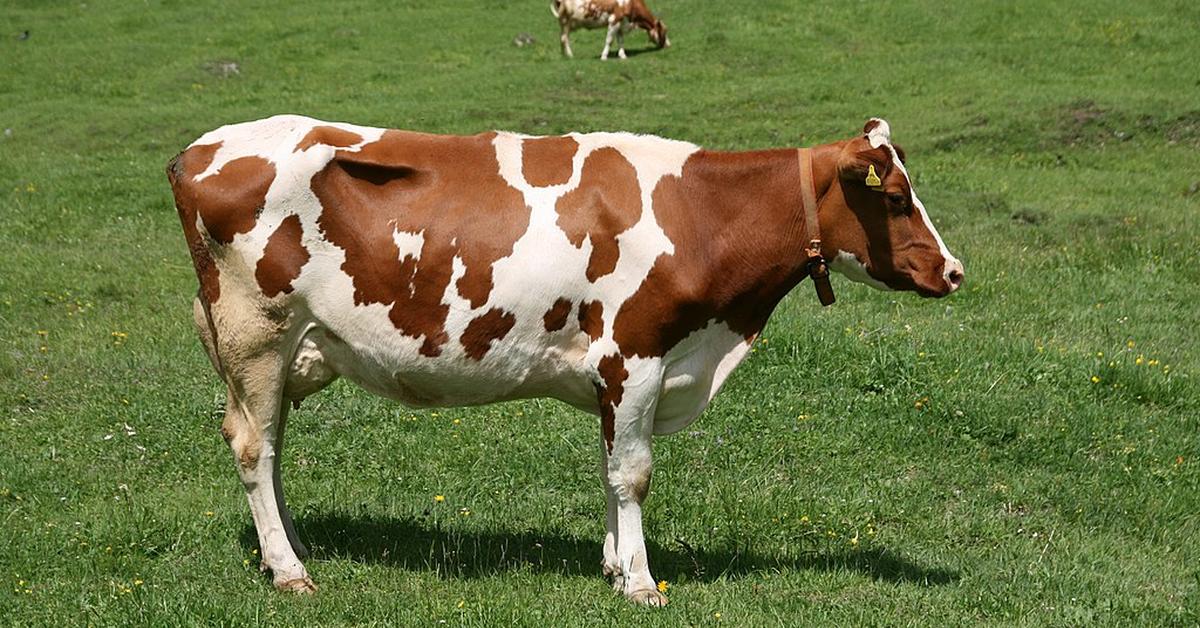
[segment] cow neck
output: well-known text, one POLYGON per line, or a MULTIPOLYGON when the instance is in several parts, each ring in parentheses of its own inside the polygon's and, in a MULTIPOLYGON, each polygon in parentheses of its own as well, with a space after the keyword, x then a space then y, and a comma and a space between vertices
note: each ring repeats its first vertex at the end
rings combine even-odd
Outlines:
MULTIPOLYGON (((804 219, 796 148, 742 152, 702 151, 690 160, 677 184, 664 180, 656 196, 655 211, 669 238, 676 244, 677 269, 663 273, 674 283, 692 286, 686 293, 710 303, 718 319, 738 321, 731 327, 749 337, 758 332, 780 300, 808 275, 804 219), (702 294, 693 293, 697 286, 705 286, 702 294)), ((812 148, 813 192, 818 205, 831 188, 836 169, 837 145, 812 148)))

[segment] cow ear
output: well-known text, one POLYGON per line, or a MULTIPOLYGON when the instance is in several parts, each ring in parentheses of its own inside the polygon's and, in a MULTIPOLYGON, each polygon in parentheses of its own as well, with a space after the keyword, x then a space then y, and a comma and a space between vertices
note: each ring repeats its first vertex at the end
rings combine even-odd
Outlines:
POLYGON ((872 148, 865 142, 854 141, 847 145, 840 157, 838 167, 839 176, 845 181, 871 188, 877 188, 882 186, 882 181, 890 168, 890 155, 882 148, 872 148))
POLYGON ((907 160, 905 152, 901 146, 896 144, 892 144, 893 149, 895 150, 897 155, 899 159, 902 164, 907 164, 907 160))
POLYGON ((890 143, 890 126, 888 122, 881 118, 871 118, 865 124, 863 128, 864 138, 868 140, 873 146, 878 146, 885 143, 890 143))

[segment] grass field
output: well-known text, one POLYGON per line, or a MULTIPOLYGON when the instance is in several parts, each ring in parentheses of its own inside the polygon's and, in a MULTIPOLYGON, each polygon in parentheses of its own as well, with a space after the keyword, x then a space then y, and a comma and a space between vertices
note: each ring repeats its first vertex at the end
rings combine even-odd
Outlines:
MULTIPOLYGON (((670 29, 673 48, 601 63, 601 32, 575 34, 575 61, 562 60, 547 1, 287 2, 0 0, 0 485, 0 623, 23 625, 225 624, 336 625, 601 625, 1101 624, 1194 625, 1200 622, 1200 192, 1200 45, 1196 2, 834 2, 653 0, 670 29), (339 382, 292 414, 283 465, 292 510, 314 556, 306 562, 321 590, 312 598, 278 594, 257 570, 256 537, 230 454, 216 431, 224 395, 192 329, 190 303, 196 285, 163 170, 168 159, 207 129, 281 112, 435 132, 621 130, 659 134, 722 149, 804 145, 848 137, 871 115, 886 116, 909 157, 917 188, 952 250, 966 263, 967 286, 946 301, 883 293, 835 279, 839 303, 822 311, 806 284, 784 302, 759 344, 701 420, 683 433, 655 441, 656 471, 645 520, 653 574, 668 583, 671 607, 655 611, 631 606, 610 591, 599 572, 604 506, 597 470, 597 421, 556 402, 535 400, 466 410, 410 411, 339 382), (522 31, 537 38, 531 47, 511 44, 522 31)), ((635 53, 649 46, 637 33, 627 39, 635 53)))

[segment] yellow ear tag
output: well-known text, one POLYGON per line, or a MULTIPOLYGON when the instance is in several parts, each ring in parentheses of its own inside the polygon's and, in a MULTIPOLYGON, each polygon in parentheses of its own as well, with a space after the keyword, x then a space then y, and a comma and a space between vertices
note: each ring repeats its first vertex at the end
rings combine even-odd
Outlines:
POLYGON ((873 164, 870 164, 867 175, 865 180, 865 184, 872 189, 879 190, 882 186, 882 182, 876 173, 873 164))

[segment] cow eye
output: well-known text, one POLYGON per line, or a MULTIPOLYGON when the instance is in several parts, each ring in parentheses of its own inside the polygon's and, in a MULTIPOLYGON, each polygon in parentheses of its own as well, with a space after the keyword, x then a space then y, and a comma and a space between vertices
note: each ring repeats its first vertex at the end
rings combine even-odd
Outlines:
POLYGON ((906 207, 907 203, 907 196, 901 193, 894 192, 888 194, 888 200, 894 205, 900 208, 906 207))

